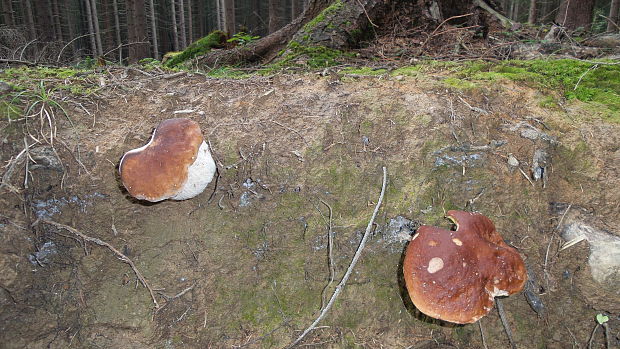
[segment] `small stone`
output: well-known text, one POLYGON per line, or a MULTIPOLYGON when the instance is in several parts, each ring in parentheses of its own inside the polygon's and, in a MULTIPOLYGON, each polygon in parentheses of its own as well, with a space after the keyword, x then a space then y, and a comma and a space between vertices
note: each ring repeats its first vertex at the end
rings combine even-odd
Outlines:
POLYGON ((0 81, 0 95, 3 94, 10 92, 12 89, 12 87, 7 83, 3 81, 0 81))
POLYGON ((508 164, 513 167, 515 167, 519 166, 519 162, 511 153, 508 157, 508 164))
POLYGON ((397 75, 396 77, 395 75, 395 80, 400 81, 401 81, 405 78, 404 77, 403 75, 397 75))

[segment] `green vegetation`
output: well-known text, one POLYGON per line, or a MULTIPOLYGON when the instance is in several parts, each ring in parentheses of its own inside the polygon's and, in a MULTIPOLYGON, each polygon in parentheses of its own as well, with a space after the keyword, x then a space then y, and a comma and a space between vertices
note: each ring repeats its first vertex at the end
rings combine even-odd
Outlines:
POLYGON ((158 68, 160 68, 162 63, 158 60, 153 58, 144 58, 139 61, 138 64, 140 64, 143 68, 144 69, 149 71, 158 68))
POLYGON ((251 77, 251 74, 234 68, 234 67, 228 66, 218 67, 207 72, 207 76, 217 78, 240 79, 247 78, 251 77))
POLYGON ((213 48, 221 47, 226 40, 226 34, 221 31, 214 31, 206 36, 194 42, 183 51, 167 60, 165 64, 166 67, 174 67, 188 60, 207 53, 213 48))
POLYGON ((326 8, 318 15, 306 24, 303 29, 304 32, 311 32, 318 24, 323 22, 337 12, 342 9, 344 5, 341 0, 336 0, 333 4, 326 8))
MULTIPOLYGON (((574 99, 600 106, 608 110, 599 110, 602 115, 609 117, 610 121, 620 122, 620 65, 604 61, 598 63, 567 59, 559 60, 510 61, 499 63, 474 62, 462 65, 446 64, 445 67, 455 72, 455 77, 464 80, 474 81, 481 80, 493 81, 504 79, 523 82, 533 87, 551 91, 560 91, 565 99, 570 100, 574 99)), ((555 102, 545 99, 543 103, 555 106, 555 102)))
POLYGON ((291 41, 286 50, 282 52, 282 57, 275 63, 262 70, 263 73, 269 73, 275 70, 279 70, 286 67, 302 67, 314 69, 330 67, 339 64, 339 59, 346 57, 350 57, 352 54, 342 52, 342 51, 328 48, 324 46, 305 46, 295 41, 291 41))
POLYGON ((250 34, 248 34, 244 32, 240 32, 233 35, 232 38, 228 39, 227 42, 231 43, 235 43, 239 45, 244 46, 254 41, 258 40, 261 36, 254 36, 250 34))
POLYGON ((20 67, 16 68, 9 68, 0 73, 0 79, 9 82, 14 91, 21 92, 29 90, 35 90, 39 88, 40 82, 45 81, 54 81, 54 89, 59 90, 65 90, 76 95, 87 95, 93 92, 97 87, 90 78, 94 77, 95 73, 91 70, 68 67, 61 67, 57 68, 47 67, 20 67))
POLYGON ((377 76, 382 75, 387 73, 387 69, 382 68, 364 67, 347 67, 349 68, 345 68, 340 71, 341 74, 363 75, 370 76, 377 76))

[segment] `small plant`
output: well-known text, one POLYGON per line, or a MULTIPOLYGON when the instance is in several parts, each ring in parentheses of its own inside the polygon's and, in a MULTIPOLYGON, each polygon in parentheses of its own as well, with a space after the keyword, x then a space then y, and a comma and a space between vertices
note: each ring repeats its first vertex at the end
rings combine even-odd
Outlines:
POLYGON ((232 38, 228 39, 227 42, 231 43, 235 43, 241 46, 244 46, 254 41, 258 40, 261 36, 254 36, 250 34, 244 32, 240 32, 233 35, 232 38))
POLYGON ((33 101, 26 110, 26 120, 29 118, 38 116, 40 125, 38 130, 43 139, 50 144, 52 144, 57 131, 56 122, 56 111, 59 110, 68 120, 72 127, 73 123, 66 111, 53 96, 54 88, 47 89, 43 81, 41 81, 34 92, 30 93, 22 92, 21 94, 28 99, 33 101), (49 140, 44 131, 46 127, 49 129, 49 140))
POLYGON ((600 313, 596 315, 596 321, 597 323, 591 334, 590 339, 588 343, 588 348, 591 348, 592 346, 593 339, 597 329, 601 326, 605 329, 606 347, 607 348, 611 348, 609 329, 607 322, 609 321, 609 316, 608 316, 604 314, 600 313))

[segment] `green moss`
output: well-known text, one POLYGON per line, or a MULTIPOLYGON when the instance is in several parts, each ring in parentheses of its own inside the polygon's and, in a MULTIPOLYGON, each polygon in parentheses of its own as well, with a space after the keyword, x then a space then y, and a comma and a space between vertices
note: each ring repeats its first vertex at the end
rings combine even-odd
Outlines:
POLYGON ((287 67, 322 68, 333 66, 339 64, 339 60, 351 55, 335 49, 328 48, 324 46, 305 46, 295 41, 291 41, 288 45, 286 52, 278 62, 267 67, 263 71, 263 73, 272 73, 274 70, 278 70, 287 67))
POLYGON ((340 73, 344 74, 363 75, 373 76, 382 75, 387 73, 387 69, 379 69, 371 67, 349 67, 341 70, 340 73))
POLYGON ((421 71, 423 66, 419 65, 415 65, 417 66, 412 66, 402 67, 394 70, 391 74, 393 76, 403 75, 406 76, 414 76, 418 75, 421 71))
POLYGON ((226 40, 226 35, 224 32, 216 30, 204 37, 194 42, 185 49, 185 50, 166 61, 165 66, 170 67, 175 67, 181 63, 201 55, 205 54, 213 48, 222 46, 226 40))
POLYGON ((12 100, 0 100, 0 119, 9 120, 15 120, 22 116, 22 111, 18 104, 16 100, 10 99, 12 100))
POLYGON ((470 89, 477 87, 477 84, 467 80, 451 77, 447 78, 442 81, 447 85, 457 89, 461 89, 465 90, 470 89))
POLYGON ((323 22, 345 6, 344 5, 341 0, 336 0, 333 4, 326 8, 318 15, 306 24, 303 29, 306 32, 311 32, 318 24, 323 22))
POLYGON ((553 109, 558 107, 558 105, 554 97, 550 96, 544 96, 538 104, 540 107, 553 109))
POLYGON ((448 79, 464 80, 469 82, 482 81, 494 81, 505 79, 522 82, 536 88, 555 92, 559 91, 563 97, 569 100, 577 100, 597 106, 598 114, 612 122, 620 122, 620 66, 604 61, 597 63, 568 59, 558 60, 507 61, 499 64, 482 62, 473 62, 457 65, 444 64, 434 66, 449 70, 456 74, 444 81, 452 86, 462 88, 467 86, 460 81, 448 79))
POLYGON ((213 69, 207 72, 207 75, 211 77, 220 78, 241 79, 250 77, 251 75, 244 71, 242 71, 230 66, 225 66, 213 69))
POLYGON ((37 90, 41 81, 45 80, 47 86, 52 86, 56 90, 65 90, 77 95, 88 95, 98 87, 91 82, 96 75, 94 71, 86 69, 79 69, 68 67, 59 68, 41 67, 21 67, 17 68, 10 68, 0 72, 0 80, 10 81, 10 84, 15 91, 24 93, 21 94, 22 99, 32 94, 29 91, 37 90))

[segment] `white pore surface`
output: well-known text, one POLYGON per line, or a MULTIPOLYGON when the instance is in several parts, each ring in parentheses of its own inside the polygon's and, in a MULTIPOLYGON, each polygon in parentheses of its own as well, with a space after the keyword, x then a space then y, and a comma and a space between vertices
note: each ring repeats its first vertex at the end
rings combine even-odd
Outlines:
POLYGON ((197 153, 195 162, 189 167, 187 180, 177 193, 169 198, 173 200, 183 200, 192 198, 202 193, 207 186, 212 180, 216 170, 216 166, 208 147, 207 143, 203 141, 197 153))

